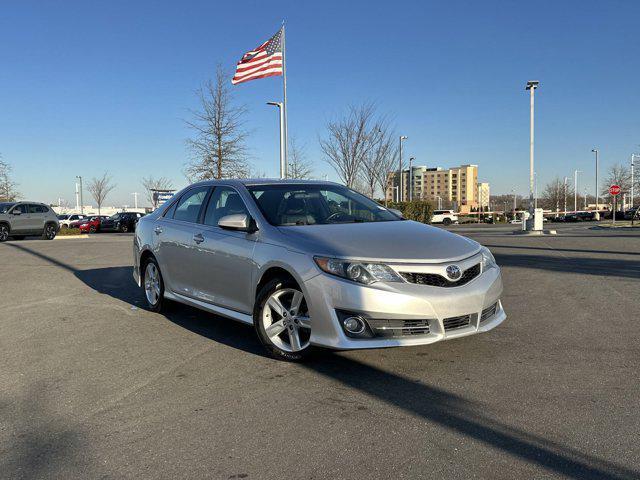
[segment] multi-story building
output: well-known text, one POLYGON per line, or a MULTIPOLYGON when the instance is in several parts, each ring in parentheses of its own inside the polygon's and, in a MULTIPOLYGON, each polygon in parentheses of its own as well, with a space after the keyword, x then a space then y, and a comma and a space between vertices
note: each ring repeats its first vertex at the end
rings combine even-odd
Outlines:
MULTIPOLYGON (((409 184, 409 170, 405 169, 402 173, 403 185, 403 199, 408 200, 409 198, 429 200, 457 206, 458 208, 466 210, 478 207, 479 203, 479 191, 486 194, 486 205, 488 205, 489 183, 483 183, 479 190, 478 181, 478 165, 469 164, 447 169, 436 167, 417 166, 412 169, 411 180, 409 184), (411 192, 408 191, 411 184, 411 192)), ((388 185, 385 198, 390 201, 398 200, 398 171, 388 173, 388 185)))
POLYGON ((485 209, 489 210, 490 204, 490 188, 489 183, 485 182, 478 182, 477 185, 477 199, 478 205, 481 209, 485 209))

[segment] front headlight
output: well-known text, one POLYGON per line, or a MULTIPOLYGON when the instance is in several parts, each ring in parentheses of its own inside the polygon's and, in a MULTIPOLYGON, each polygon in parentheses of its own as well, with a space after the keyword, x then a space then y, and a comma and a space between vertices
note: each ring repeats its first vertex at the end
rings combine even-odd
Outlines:
POLYGON ((403 282, 402 278, 392 269, 388 265, 376 263, 355 262, 332 258, 320 257, 314 257, 315 262, 322 271, 334 275, 359 283, 366 284, 371 284, 377 281, 390 282, 403 282))
POLYGON ((494 257, 488 248, 484 247, 483 246, 481 250, 482 258, 482 271, 486 271, 488 269, 492 268, 497 267, 497 265, 494 257))

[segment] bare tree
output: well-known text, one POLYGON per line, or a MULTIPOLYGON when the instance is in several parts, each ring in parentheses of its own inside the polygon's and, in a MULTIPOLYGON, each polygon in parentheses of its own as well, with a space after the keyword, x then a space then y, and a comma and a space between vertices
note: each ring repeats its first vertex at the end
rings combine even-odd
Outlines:
POLYGON ((14 201, 20 198, 20 194, 16 188, 17 184, 12 180, 11 176, 12 168, 10 164, 0 159, 0 201, 14 201))
POLYGON ((200 104, 200 110, 192 111, 193 119, 185 123, 195 132, 194 137, 187 140, 187 144, 192 153, 192 161, 186 165, 185 173, 190 180, 197 180, 246 177, 250 169, 247 160, 247 150, 245 144, 247 133, 244 129, 244 117, 248 111, 244 105, 235 105, 229 86, 229 78, 218 64, 215 81, 209 80, 197 92, 200 104))
POLYGON ((98 179, 94 177, 90 182, 87 188, 96 202, 98 207, 98 214, 100 214, 100 210, 103 203, 107 196, 117 185, 111 183, 111 177, 105 172, 102 177, 98 179))
POLYGON ((555 211, 564 210, 565 203, 565 199, 570 202, 574 195, 574 189, 572 185, 566 184, 558 176, 546 185, 539 200, 539 202, 543 208, 555 211))
POLYGON ((604 185, 603 184, 601 195, 606 197, 609 196, 609 187, 614 184, 620 186, 621 192, 626 193, 630 191, 631 181, 630 168, 623 164, 619 163, 611 166, 608 170, 604 185))
POLYGON ((145 189, 147 199, 154 209, 157 208, 157 200, 154 196, 154 190, 169 190, 173 188, 172 181, 164 177, 155 178, 152 176, 142 178, 141 183, 145 189))
POLYGON ((320 138, 320 145, 326 160, 334 169, 343 183, 348 187, 352 188, 361 172, 364 161, 375 143, 377 135, 371 133, 375 114, 375 107, 371 104, 364 104, 360 106, 351 106, 346 117, 335 121, 330 121, 327 125, 327 138, 320 138))
POLYGON ((363 163, 362 177, 367 186, 367 190, 366 194, 371 198, 375 197, 376 190, 380 189, 383 197, 386 197, 386 191, 389 180, 389 173, 394 169, 397 158, 394 139, 394 132, 386 119, 382 118, 373 126, 372 133, 372 147, 367 154, 363 163))
POLYGON ((288 161, 289 163, 287 173, 288 178, 297 179, 307 179, 311 177, 313 170, 311 163, 307 160, 306 150, 304 145, 300 146, 294 136, 289 136, 288 157, 288 161))

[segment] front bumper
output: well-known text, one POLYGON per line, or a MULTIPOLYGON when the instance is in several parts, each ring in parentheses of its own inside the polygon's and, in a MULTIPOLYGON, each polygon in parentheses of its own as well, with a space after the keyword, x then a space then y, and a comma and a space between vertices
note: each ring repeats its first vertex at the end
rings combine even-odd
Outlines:
POLYGON ((489 331, 504 321, 506 316, 500 300, 503 288, 500 270, 492 267, 467 284, 453 288, 436 287, 406 283, 377 283, 370 286, 361 285, 325 274, 318 275, 305 282, 307 303, 313 323, 311 339, 312 344, 335 349, 355 349, 418 345, 422 345, 489 331), (358 313, 365 319, 377 324, 381 321, 405 321, 428 320, 428 334, 394 336, 390 338, 378 337, 358 339, 348 337, 340 325, 336 310, 358 313), (461 327, 451 328, 453 318, 468 316, 468 322, 461 327), (496 304, 495 313, 481 321, 482 312, 496 304))

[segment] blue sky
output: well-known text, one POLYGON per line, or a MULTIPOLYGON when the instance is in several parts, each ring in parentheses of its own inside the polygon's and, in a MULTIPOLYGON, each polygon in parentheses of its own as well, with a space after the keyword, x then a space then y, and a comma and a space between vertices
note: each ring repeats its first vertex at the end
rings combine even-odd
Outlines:
MULTIPOLYGON (((289 128, 314 162, 316 175, 337 178, 322 158, 317 144, 326 120, 340 114, 347 104, 374 101, 381 112, 391 115, 399 133, 407 134, 406 153, 417 158, 417 164, 451 166, 467 163, 479 164, 480 179, 492 183, 492 193, 528 192, 529 100, 524 88, 527 79, 538 79, 542 84, 536 95, 536 168, 541 186, 554 176, 572 176, 574 169, 584 170, 578 185, 593 187, 593 145, 601 148, 602 172, 614 162, 628 162, 630 153, 640 150, 640 2, 634 1, 451 1, 361 2, 81 1, 52 2, 23 0, 2 2, 0 18, 0 154, 12 165, 23 196, 49 203, 60 197, 74 203, 74 176, 80 174, 87 180, 108 170, 118 185, 107 204, 132 204, 131 192, 142 192, 140 178, 150 174, 172 178, 176 186, 184 186, 183 166, 188 157, 184 142, 190 133, 183 122, 197 105, 194 90, 214 73, 217 62, 232 70, 241 54, 273 35, 283 18, 287 23, 289 128)), ((237 99, 249 107, 248 127, 253 131, 249 144, 255 169, 276 176, 278 161, 276 110, 263 104, 281 97, 281 80, 277 76, 232 87, 237 99)))

